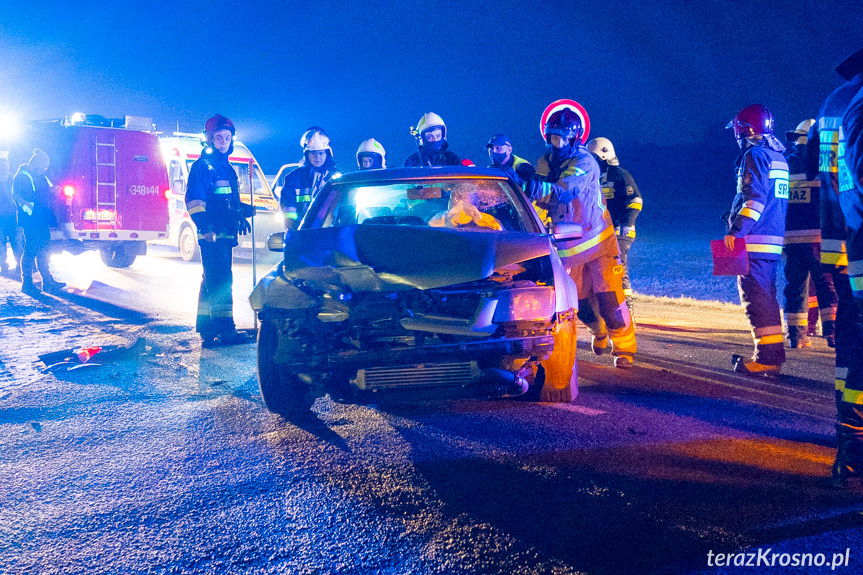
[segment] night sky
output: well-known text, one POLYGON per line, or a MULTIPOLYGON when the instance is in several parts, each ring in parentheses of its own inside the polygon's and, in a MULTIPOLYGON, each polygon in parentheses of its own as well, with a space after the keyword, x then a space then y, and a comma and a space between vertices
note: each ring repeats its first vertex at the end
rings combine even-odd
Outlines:
POLYGON ((814 115, 824 98, 840 82, 832 67, 863 44, 863 2, 735 2, 714 0, 643 2, 425 2, 285 2, 197 1, 75 2, 4 2, 0 10, 0 112, 30 119, 58 118, 78 111, 116 118, 125 114, 152 116, 159 131, 200 131, 206 118, 217 112, 232 118, 238 127, 238 137, 249 144, 268 173, 300 158, 299 136, 310 125, 322 125, 332 138, 337 164, 353 169, 355 149, 364 138, 375 137, 387 148, 390 165, 399 165, 415 148, 408 130, 427 110, 440 114, 448 125, 450 149, 483 165, 488 162, 484 145, 493 132, 510 134, 517 154, 534 161, 544 149, 537 126, 541 111, 553 100, 572 97, 586 107, 593 124, 592 135, 611 138, 625 167, 655 188, 680 173, 674 162, 685 162, 688 149, 699 162, 718 155, 716 162, 726 167, 734 160, 735 144, 724 126, 737 110, 756 102, 766 104, 775 114, 779 133, 814 115))

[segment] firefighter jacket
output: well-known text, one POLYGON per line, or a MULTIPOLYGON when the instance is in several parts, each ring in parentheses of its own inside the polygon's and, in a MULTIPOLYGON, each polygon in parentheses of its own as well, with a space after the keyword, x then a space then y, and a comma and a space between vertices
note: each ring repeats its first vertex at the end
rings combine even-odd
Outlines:
POLYGON ((820 180, 807 177, 805 158, 807 144, 794 144, 789 150, 786 156, 789 172, 789 193, 786 217, 785 237, 784 245, 798 244, 820 244, 821 240, 820 219, 820 180))
POLYGON ((495 168, 502 171, 520 186, 524 187, 525 183, 531 179, 536 172, 532 164, 526 160, 511 153, 509 160, 504 164, 492 164, 487 167, 491 168, 495 168))
POLYGON ((579 145, 568 158, 556 161, 548 151, 536 163, 536 173, 529 188, 529 194, 537 207, 547 210, 551 223, 568 222, 580 224, 583 228, 583 238, 557 244, 558 253, 567 266, 580 265, 603 255, 618 256, 619 250, 610 216, 603 199, 599 184, 599 166, 586 147, 579 145))
POLYGON ((630 173, 618 166, 612 166, 602 159, 598 161, 601 170, 600 185, 616 234, 622 238, 635 239, 635 221, 641 211, 643 203, 641 194, 630 173), (624 226, 630 228, 624 236, 623 232, 624 226))
POLYGON ((428 149, 424 146, 420 146, 418 151, 407 158, 404 163, 404 166, 409 167, 444 166, 453 166, 462 165, 462 161, 460 157, 448 150, 448 142, 445 141, 439 150, 432 150, 428 149))
POLYGON ((863 89, 861 89, 852 100, 844 115, 842 129, 845 142, 845 154, 840 167, 840 203, 848 229, 847 241, 848 273, 853 294, 858 303, 863 303, 863 89))
POLYGON ((821 216, 821 264, 841 269, 848 265, 848 259, 846 245, 845 220, 839 201, 839 159, 844 156, 844 142, 840 136, 842 117, 851 101, 863 85, 863 73, 859 73, 828 95, 820 110, 816 122, 809 134, 809 143, 807 147, 807 172, 811 178, 815 172, 819 173, 821 184, 820 192, 821 216))
POLYGON ((28 165, 21 165, 18 170, 13 181, 12 192, 14 200, 19 207, 19 225, 31 231, 38 229, 46 231, 51 227, 57 225, 57 220, 54 210, 54 202, 53 183, 43 174, 32 174, 28 165))
POLYGON ((338 173, 337 169, 331 155, 328 153, 326 162, 319 168, 315 168, 304 159, 303 164, 290 172, 286 177, 281 191, 280 206, 286 220, 301 220, 309 205, 329 180, 338 173))
POLYGON ((748 256, 753 259, 776 260, 781 258, 785 229, 785 219, 789 194, 789 177, 788 166, 782 154, 784 147, 775 140, 765 139, 763 145, 749 147, 737 161, 737 192, 732 206, 728 234, 745 239, 748 256))
POLYGON ((203 150, 201 155, 193 164, 190 170, 185 198, 187 210, 196 226, 199 240, 203 239, 205 233, 214 232, 217 241, 230 243, 233 247, 237 245, 237 236, 240 219, 244 216, 240 199, 237 173, 229 162, 229 154, 224 154, 209 146, 203 150))

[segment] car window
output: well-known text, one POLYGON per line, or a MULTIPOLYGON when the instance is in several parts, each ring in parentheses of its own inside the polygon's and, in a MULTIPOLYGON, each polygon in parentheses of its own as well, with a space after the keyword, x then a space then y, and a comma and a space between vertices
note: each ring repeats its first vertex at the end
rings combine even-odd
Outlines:
POLYGON ((356 224, 367 225, 401 225, 443 227, 468 230, 505 231, 535 231, 523 204, 515 196, 516 192, 503 180, 468 178, 436 181, 386 183, 378 185, 340 184, 331 187, 329 201, 316 204, 323 212, 317 220, 321 227, 337 227, 356 224))

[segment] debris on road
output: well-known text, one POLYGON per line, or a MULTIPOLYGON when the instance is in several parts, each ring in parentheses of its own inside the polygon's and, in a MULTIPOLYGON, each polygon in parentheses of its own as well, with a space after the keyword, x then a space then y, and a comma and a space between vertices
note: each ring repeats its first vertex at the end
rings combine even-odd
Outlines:
POLYGON ((42 354, 37 357, 47 366, 42 372, 67 371, 84 367, 97 366, 106 363, 128 359, 144 354, 147 350, 146 339, 140 336, 131 346, 116 345, 94 346, 75 348, 42 354), (94 363, 89 360, 98 355, 99 363, 94 363))

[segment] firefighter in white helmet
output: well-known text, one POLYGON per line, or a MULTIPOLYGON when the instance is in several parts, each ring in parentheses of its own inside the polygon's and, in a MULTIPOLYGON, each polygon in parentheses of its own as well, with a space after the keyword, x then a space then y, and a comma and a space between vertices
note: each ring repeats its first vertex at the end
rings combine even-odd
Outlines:
POLYGON ((642 209, 642 199, 641 194, 630 173, 619 166, 619 162, 611 141, 603 137, 599 137, 588 142, 588 149, 596 158, 600 168, 600 185, 616 234, 620 251, 620 257, 624 270, 622 281, 625 298, 631 313, 633 309, 632 292, 627 260, 628 252, 636 236, 635 221, 642 209))
POLYGON ((328 181, 338 174, 334 160, 329 138, 321 128, 313 127, 305 132, 301 140, 304 155, 300 165, 286 176, 284 185, 281 192, 280 206, 285 219, 285 226, 287 230, 295 229, 305 213, 307 207, 328 181))
POLYGON ((799 348, 812 346, 808 334, 819 316, 810 313, 810 294, 814 285, 817 302, 816 306, 811 308, 817 312, 819 307, 822 326, 822 334, 831 348, 835 346, 834 335, 838 298, 831 273, 822 268, 820 261, 820 181, 816 178, 807 178, 805 161, 809 130, 814 123, 814 118, 802 122, 792 131, 786 132, 786 139, 790 147, 785 156, 789 169, 789 196, 785 224, 784 254, 785 258, 784 271, 787 284, 784 290, 786 323, 790 348, 799 348))
POLYGON ((412 134, 417 138, 418 150, 405 161, 404 166, 444 166, 463 165, 461 158, 452 152, 448 150, 447 129, 445 124, 441 117, 434 113, 430 112, 423 115, 415 128, 412 128, 412 134))
POLYGON ((381 169, 386 167, 386 152, 383 146, 373 137, 362 142, 357 150, 356 157, 358 167, 360 170, 373 169, 381 169))

